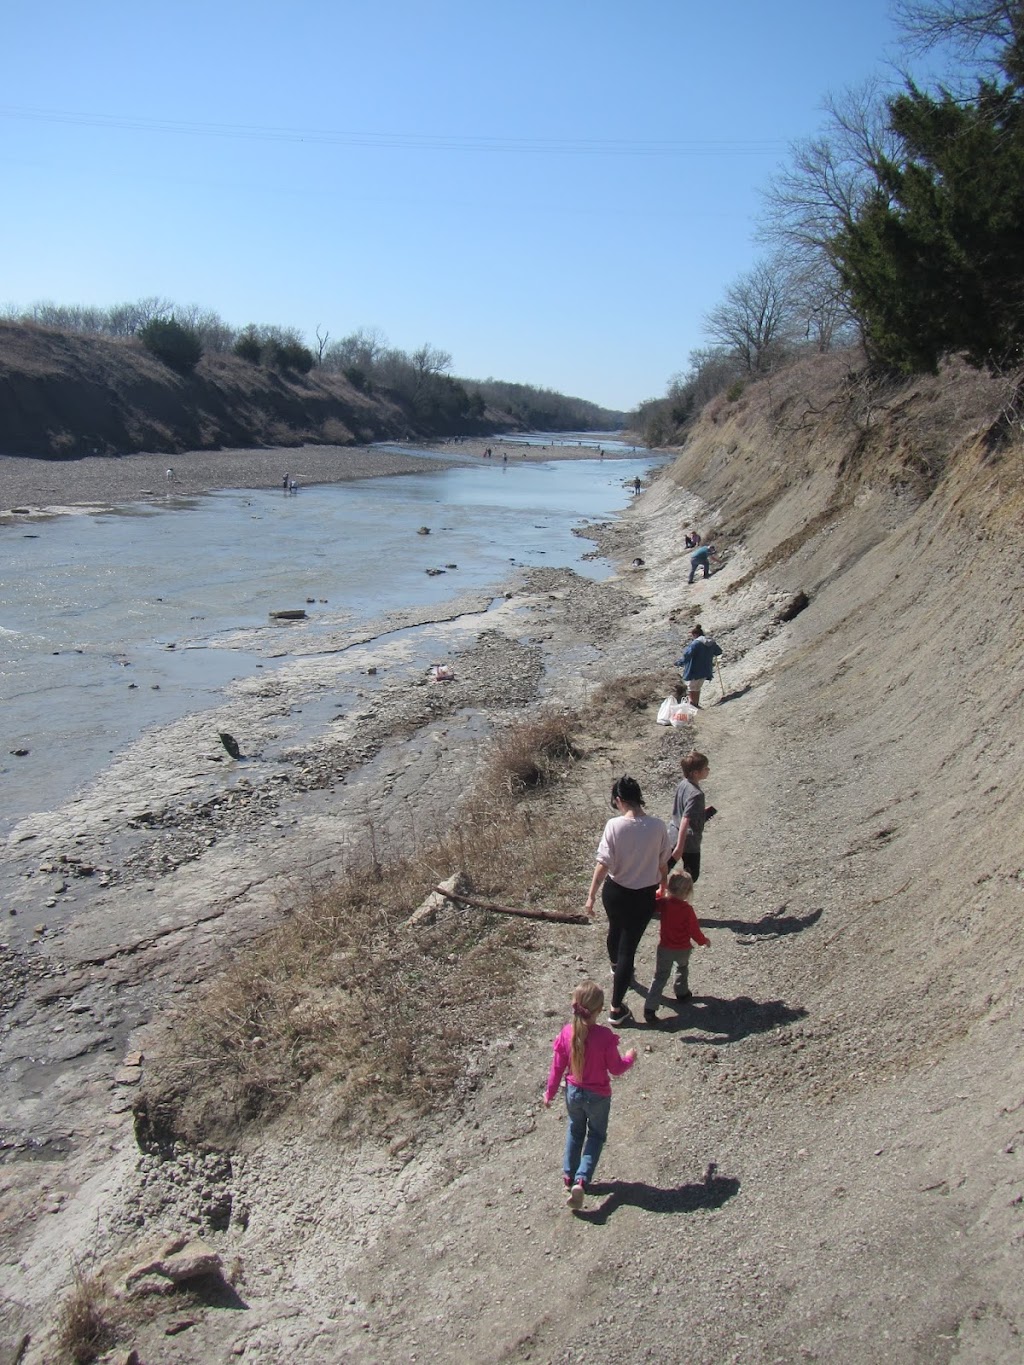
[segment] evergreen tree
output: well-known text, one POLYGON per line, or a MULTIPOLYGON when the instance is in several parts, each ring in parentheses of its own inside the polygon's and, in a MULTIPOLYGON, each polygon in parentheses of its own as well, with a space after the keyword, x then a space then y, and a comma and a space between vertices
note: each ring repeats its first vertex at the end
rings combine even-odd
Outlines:
POLYGON ((900 371, 935 370, 943 353, 962 352, 975 365, 999 368, 1024 362, 1024 85, 1024 23, 1001 59, 1006 80, 979 82, 975 98, 963 102, 944 89, 935 97, 913 86, 890 103, 893 130, 904 140, 905 158, 898 162, 882 160, 877 167, 878 189, 835 241, 836 260, 872 360, 900 371))

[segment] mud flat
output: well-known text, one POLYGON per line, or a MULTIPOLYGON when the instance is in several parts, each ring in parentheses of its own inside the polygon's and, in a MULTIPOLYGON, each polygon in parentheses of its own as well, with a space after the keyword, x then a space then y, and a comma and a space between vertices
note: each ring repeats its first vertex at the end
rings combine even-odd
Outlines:
MULTIPOLYGON (((437 469, 439 460, 482 462, 485 449, 492 448, 491 463, 507 452, 510 461, 530 461, 594 459, 594 448, 564 446, 537 447, 519 443, 474 439, 447 443, 416 442, 412 448, 432 451, 433 460, 403 453, 400 443, 387 446, 313 446, 189 451, 172 455, 141 453, 62 460, 0 454, 0 517, 17 508, 57 511, 64 507, 103 506, 168 495, 191 496, 228 488, 278 488, 287 474, 300 485, 347 482, 358 479, 424 472, 437 469), (167 478, 168 467, 173 470, 172 480, 167 478)), ((605 458, 637 458, 635 453, 622 450, 605 458)))

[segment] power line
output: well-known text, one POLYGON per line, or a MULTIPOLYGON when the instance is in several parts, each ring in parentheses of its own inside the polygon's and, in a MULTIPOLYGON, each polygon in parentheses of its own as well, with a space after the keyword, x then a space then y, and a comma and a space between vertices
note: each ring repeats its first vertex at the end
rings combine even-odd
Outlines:
POLYGON ((775 154, 789 145, 780 139, 729 139, 653 140, 572 138, 499 137, 295 128, 244 124, 185 121, 18 106, 0 106, 0 118, 132 132, 197 137, 394 150, 573 156, 677 157, 710 156, 727 157, 775 154))

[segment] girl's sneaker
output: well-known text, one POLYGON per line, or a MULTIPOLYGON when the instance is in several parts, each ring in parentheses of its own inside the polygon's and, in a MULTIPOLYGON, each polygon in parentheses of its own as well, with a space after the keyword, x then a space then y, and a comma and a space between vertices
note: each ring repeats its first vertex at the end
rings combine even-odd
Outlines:
POLYGON ((572 1211, 577 1211, 582 1208, 584 1202, 585 1192, 585 1187, 583 1183, 579 1181, 572 1186, 567 1199, 568 1206, 572 1211))

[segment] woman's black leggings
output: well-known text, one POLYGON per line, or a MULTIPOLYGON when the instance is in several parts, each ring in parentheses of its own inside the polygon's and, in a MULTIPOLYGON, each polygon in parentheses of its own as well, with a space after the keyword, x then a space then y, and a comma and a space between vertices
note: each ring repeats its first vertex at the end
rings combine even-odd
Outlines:
POLYGON ((610 962, 614 972, 611 1008, 618 1009, 623 1005, 626 993, 633 979, 635 952, 654 913, 657 884, 639 889, 625 888, 606 876, 602 886, 602 900, 608 920, 607 947, 610 962))

